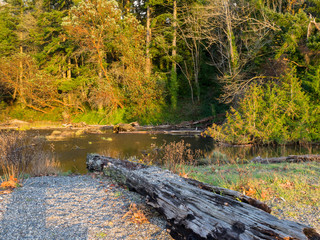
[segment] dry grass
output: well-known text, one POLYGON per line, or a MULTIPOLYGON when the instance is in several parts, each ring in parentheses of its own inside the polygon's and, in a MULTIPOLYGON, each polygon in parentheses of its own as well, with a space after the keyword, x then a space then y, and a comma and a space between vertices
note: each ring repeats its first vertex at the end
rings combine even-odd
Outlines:
MULTIPOLYGON (((182 140, 178 142, 174 142, 166 143, 159 147, 153 146, 150 152, 144 154, 140 162, 148 165, 152 165, 154 163, 158 163, 165 168, 170 170, 175 173, 180 174, 184 171, 183 166, 187 165, 194 166, 197 164, 197 160, 204 154, 199 150, 192 150, 190 144, 186 143, 182 140)), ((185 175, 188 173, 184 172, 182 173, 185 175)))
POLYGON ((10 131, 2 131, 0 134, 0 152, 2 153, 0 157, 0 164, 2 172, 6 176, 17 176, 21 175, 21 173, 25 172, 30 165, 33 159, 33 152, 35 152, 35 144, 27 140, 26 134, 22 132, 10 131))
POLYGON ((53 156, 45 152, 41 158, 38 158, 34 161, 33 162, 30 170, 30 174, 35 176, 48 175, 52 175, 56 174, 60 172, 59 170, 61 167, 61 166, 60 162, 56 160, 53 156))
POLYGON ((15 131, 1 131, 0 134, 0 168, 1 174, 5 180, 11 176, 20 178, 23 174, 28 173, 32 175, 45 175, 57 173, 60 166, 58 162, 54 159, 51 151, 45 150, 45 140, 41 138, 28 137, 25 132, 15 131))

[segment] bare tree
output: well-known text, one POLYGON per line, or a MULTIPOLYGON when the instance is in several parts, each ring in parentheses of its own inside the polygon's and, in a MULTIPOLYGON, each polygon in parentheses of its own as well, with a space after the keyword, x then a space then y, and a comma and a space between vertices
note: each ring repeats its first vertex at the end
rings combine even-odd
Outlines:
POLYGON ((183 63, 178 64, 182 72, 188 81, 190 89, 192 102, 194 102, 194 93, 193 86, 194 84, 196 92, 196 96, 198 103, 200 100, 200 93, 199 76, 200 70, 201 52, 202 48, 201 44, 204 39, 202 28, 203 21, 201 12, 203 12, 203 8, 199 5, 195 5, 191 6, 189 5, 185 5, 180 8, 179 17, 180 17, 179 32, 179 36, 184 42, 190 53, 192 61, 191 64, 191 70, 189 65, 186 60, 183 60, 183 63))
POLYGON ((34 61, 30 56, 17 54, 10 58, 0 60, 0 83, 9 89, 13 99, 16 98, 24 104, 24 106, 28 107, 40 112, 47 113, 47 110, 51 110, 62 105, 72 106, 62 102, 58 94, 57 85, 57 79, 54 77, 44 72, 39 70, 34 61), (21 62, 23 63, 21 68, 21 62))
POLYGON ((265 79, 265 76, 258 76, 253 72, 247 71, 250 65, 261 53, 261 48, 270 42, 267 37, 272 31, 277 29, 269 20, 265 13, 247 1, 243 0, 210 0, 204 5, 197 5, 193 6, 192 16, 184 13, 185 25, 191 27, 185 27, 182 36, 186 39, 188 43, 193 42, 192 45, 188 45, 195 55, 193 59, 195 67, 200 58, 196 54, 198 50, 197 48, 201 43, 206 48, 211 57, 211 64, 216 68, 220 75, 219 80, 223 85, 224 91, 220 98, 221 101, 229 103, 234 101, 245 92, 250 83, 265 79))

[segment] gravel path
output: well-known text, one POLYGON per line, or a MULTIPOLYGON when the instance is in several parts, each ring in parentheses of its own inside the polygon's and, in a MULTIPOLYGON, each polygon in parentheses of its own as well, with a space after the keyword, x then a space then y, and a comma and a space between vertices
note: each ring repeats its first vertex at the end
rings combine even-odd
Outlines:
POLYGON ((143 204, 143 198, 137 194, 116 186, 106 178, 99 179, 92 176, 79 176, 39 177, 27 179, 23 184, 23 187, 16 189, 13 193, 6 195, 0 195, 0 240, 42 239, 66 240, 85 239, 172 239, 165 228, 165 220, 160 217, 157 213, 143 204), (131 203, 140 204, 150 223, 139 224, 134 223, 123 217, 128 210, 131 203))

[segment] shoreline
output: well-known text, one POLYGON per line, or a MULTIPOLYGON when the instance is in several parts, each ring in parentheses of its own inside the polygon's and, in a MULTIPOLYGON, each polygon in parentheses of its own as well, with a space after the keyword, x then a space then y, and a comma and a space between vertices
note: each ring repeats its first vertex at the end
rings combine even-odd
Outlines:
MULTIPOLYGON (((69 131, 85 130, 89 133, 93 133, 97 134, 104 133, 108 131, 112 131, 118 134, 160 134, 179 135, 200 136, 206 138, 210 138, 212 137, 203 134, 205 130, 205 126, 199 127, 190 127, 190 125, 176 124, 150 125, 141 126, 136 123, 121 123, 114 125, 97 125, 99 124, 88 125, 85 123, 72 123, 66 124, 62 122, 49 122, 45 121, 29 122, 15 119, 5 122, 0 122, 0 130, 17 130, 21 131, 30 130, 71 130, 69 131)), ((241 148, 246 147, 250 147, 283 146, 304 146, 313 145, 317 146, 320 145, 320 142, 290 142, 282 144, 277 143, 261 144, 254 143, 242 144, 235 144, 224 142, 215 142, 215 145, 224 147, 241 148)))

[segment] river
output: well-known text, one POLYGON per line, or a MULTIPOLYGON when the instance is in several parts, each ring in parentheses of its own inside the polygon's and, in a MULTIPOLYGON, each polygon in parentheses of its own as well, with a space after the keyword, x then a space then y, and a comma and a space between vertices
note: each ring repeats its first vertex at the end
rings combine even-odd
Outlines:
MULTIPOLYGON (((240 163, 258 156, 263 158, 268 157, 275 157, 291 155, 310 154, 320 154, 320 145, 290 146, 276 146, 254 147, 227 147, 215 145, 211 138, 205 138, 200 136, 190 135, 160 134, 144 133, 125 133, 115 134, 111 132, 101 134, 87 133, 80 136, 54 140, 48 140, 46 148, 53 149, 55 157, 61 164, 62 171, 71 171, 77 173, 86 173, 86 155, 89 153, 96 153, 114 157, 118 157, 123 159, 128 158, 133 156, 140 157, 142 153, 146 152, 155 147, 160 146, 166 143, 183 141, 190 145, 191 150, 200 149, 208 159, 212 159, 212 162, 222 164, 228 162, 236 162, 240 163)), ((27 135, 31 137, 37 135, 44 137, 50 136, 53 130, 28 130, 27 135)))

